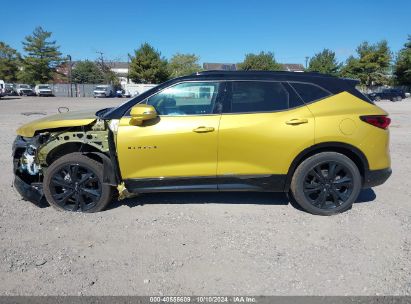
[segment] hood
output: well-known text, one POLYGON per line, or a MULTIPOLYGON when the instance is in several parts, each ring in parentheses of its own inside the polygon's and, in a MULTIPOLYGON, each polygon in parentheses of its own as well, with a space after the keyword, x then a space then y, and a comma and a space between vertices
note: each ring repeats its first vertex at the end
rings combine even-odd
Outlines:
POLYGON ((69 127, 82 126, 87 125, 91 123, 97 119, 95 114, 97 110, 92 111, 88 110, 89 111, 78 111, 62 113, 54 115, 44 117, 33 121, 23 125, 17 129, 17 134, 24 137, 33 137, 36 132, 42 130, 69 127))

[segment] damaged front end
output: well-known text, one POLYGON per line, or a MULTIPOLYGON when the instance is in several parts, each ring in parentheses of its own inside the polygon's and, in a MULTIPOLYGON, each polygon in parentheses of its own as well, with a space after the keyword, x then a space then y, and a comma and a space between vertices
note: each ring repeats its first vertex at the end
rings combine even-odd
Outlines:
POLYGON ((46 140, 42 134, 31 138, 17 136, 13 144, 12 152, 13 160, 13 171, 15 175, 14 182, 13 184, 15 188, 21 195, 25 199, 34 203, 39 203, 43 197, 42 175, 41 166, 36 161, 36 155, 38 147, 42 144, 43 140, 46 140))
POLYGON ((80 152, 93 159, 97 160, 103 164, 104 172, 104 183, 117 187, 121 187, 121 178, 116 153, 115 138, 117 130, 118 121, 108 121, 98 119, 89 124, 84 126, 44 130, 38 131, 31 137, 17 136, 13 144, 13 170, 15 175, 14 184, 15 189, 20 193, 23 198, 36 204, 40 203, 43 197, 43 178, 52 162, 64 155, 75 152, 80 152))

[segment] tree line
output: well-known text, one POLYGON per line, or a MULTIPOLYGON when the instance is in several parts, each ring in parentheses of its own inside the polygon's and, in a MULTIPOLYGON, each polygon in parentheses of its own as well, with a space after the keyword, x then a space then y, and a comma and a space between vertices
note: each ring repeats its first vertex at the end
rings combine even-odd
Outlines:
MULTIPOLYGON (((325 49, 311 57, 306 71, 313 71, 343 77, 359 79, 362 85, 366 86, 391 84, 411 86, 411 35, 405 45, 395 56, 385 40, 372 44, 364 42, 357 47, 356 54, 351 56, 344 62, 338 62, 335 52, 325 49)), ((0 78, 8 82, 21 82, 33 84, 46 83, 58 78, 68 81, 67 76, 58 67, 66 66, 71 63, 62 54, 55 40, 51 39, 52 32, 45 31, 42 27, 36 27, 32 34, 25 37, 23 43, 24 56, 0 40, 0 78)), ((168 79, 194 73, 202 70, 199 61, 199 57, 194 54, 185 54, 177 53, 168 60, 162 56, 160 52, 148 43, 144 43, 129 56, 129 79, 138 83, 160 83, 168 79)), ((115 83, 118 79, 111 69, 111 63, 101 56, 94 61, 85 60, 76 62, 71 74, 71 78, 74 83, 115 83)), ((244 60, 236 66, 241 70, 282 70, 283 66, 277 62, 272 52, 263 52, 246 54, 244 60)))

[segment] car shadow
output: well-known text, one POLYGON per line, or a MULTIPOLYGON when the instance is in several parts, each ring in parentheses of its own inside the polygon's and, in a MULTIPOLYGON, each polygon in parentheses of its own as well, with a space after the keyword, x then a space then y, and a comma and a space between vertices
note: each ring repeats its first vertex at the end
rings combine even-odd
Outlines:
MULTIPOLYGON (((152 193, 142 194, 135 197, 122 200, 114 199, 105 210, 111 210, 123 206, 127 206, 131 208, 138 206, 142 206, 152 204, 215 204, 233 204, 240 205, 244 204, 265 205, 286 205, 290 204, 298 210, 305 212, 295 201, 295 200, 286 193, 258 192, 204 192, 198 193, 190 192, 182 193, 184 192, 175 193, 169 192, 171 193, 152 193)), ((357 200, 355 203, 368 203, 372 202, 376 199, 376 195, 373 189, 369 188, 361 191, 357 200)), ((39 208, 45 208, 50 207, 44 196, 39 203, 32 201, 30 202, 39 208)))
MULTIPOLYGON (((124 205, 132 208, 138 206, 142 206, 150 204, 210 204, 232 204, 277 205, 286 205, 290 204, 297 209, 303 211, 303 210, 288 194, 284 193, 260 192, 209 192, 195 193, 188 192, 182 193, 148 193, 139 195, 135 197, 122 200, 115 200, 110 204, 106 210, 113 209, 124 205)), ((374 201, 376 197, 375 192, 371 189, 365 189, 361 191, 356 203, 366 203, 374 201)))
POLYGON ((8 100, 23 99, 20 97, 16 97, 18 96, 14 97, 3 96, 0 100, 8 100))
POLYGON ((132 198, 128 198, 120 201, 118 200, 113 201, 109 208, 110 209, 116 208, 120 206, 125 205, 131 208, 137 206, 141 206, 149 204, 230 204, 247 204, 270 205, 287 205, 289 201, 284 193, 245 192, 204 192, 198 193, 190 192, 182 193, 184 192, 175 193, 169 192, 171 193, 150 193, 142 194, 132 198))
POLYGON ((368 189, 364 189, 360 192, 359 197, 358 197, 356 202, 354 203, 368 203, 372 202, 376 199, 376 195, 373 189, 371 188, 366 188, 368 189))

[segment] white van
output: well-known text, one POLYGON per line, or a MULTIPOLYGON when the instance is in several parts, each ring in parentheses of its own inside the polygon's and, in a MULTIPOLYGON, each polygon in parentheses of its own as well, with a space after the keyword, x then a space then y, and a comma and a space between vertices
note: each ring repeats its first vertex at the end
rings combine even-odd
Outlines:
POLYGON ((112 86, 110 85, 99 85, 94 89, 93 94, 94 98, 99 97, 109 97, 113 96, 114 92, 114 90, 112 86))
POLYGON ((39 96, 53 96, 53 93, 51 88, 50 85, 46 84, 40 84, 36 85, 34 90, 36 95, 39 96))
POLYGON ((5 84, 4 80, 0 80, 0 98, 5 95, 6 91, 5 93, 5 84))

